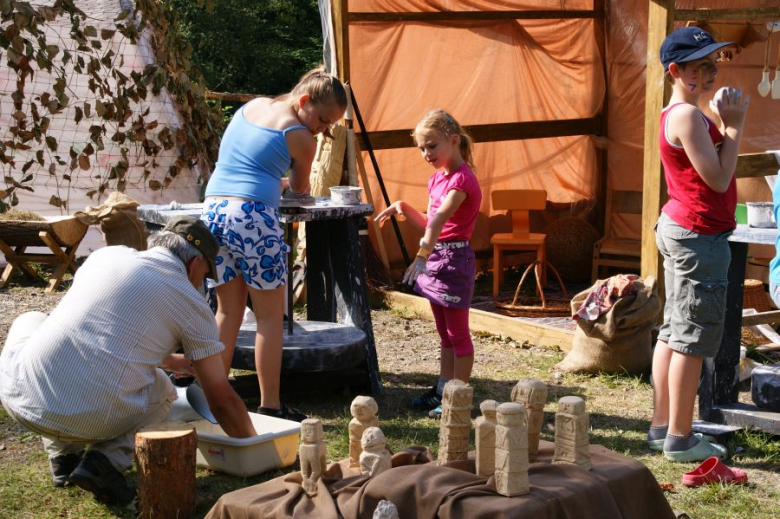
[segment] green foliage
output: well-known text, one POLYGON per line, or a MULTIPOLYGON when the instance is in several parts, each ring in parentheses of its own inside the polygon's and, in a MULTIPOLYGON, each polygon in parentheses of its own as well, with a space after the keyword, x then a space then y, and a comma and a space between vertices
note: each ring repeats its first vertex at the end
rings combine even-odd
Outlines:
POLYGON ((127 185, 143 185, 152 190, 164 189, 181 170, 201 162, 210 167, 216 160, 221 122, 219 115, 206 105, 205 92, 189 59, 191 50, 170 26, 173 12, 155 0, 136 0, 136 12, 121 11, 116 17, 112 28, 97 28, 91 19, 70 0, 61 0, 50 6, 33 7, 29 3, 0 0, 0 48, 5 49, 5 63, 16 75, 16 90, 11 93, 14 109, 11 126, 0 142, 0 167, 6 187, 0 190, 0 213, 19 203, 17 190, 34 191, 33 182, 37 174, 48 174, 57 190, 48 203, 66 210, 72 185, 82 174, 90 177, 86 195, 97 200, 108 190, 124 191, 127 185), (156 62, 126 76, 122 71, 124 56, 113 51, 110 42, 123 37, 135 45, 141 29, 150 28, 156 62), (168 127, 149 117, 150 110, 144 103, 150 93, 158 95, 164 87, 173 98, 182 114, 183 128, 168 127), (60 133, 49 131, 55 118, 71 117, 75 127, 89 133, 88 140, 64 146, 58 140, 60 133), (45 30, 46 25, 62 17, 70 21, 69 35, 72 45, 63 46, 45 30), (149 177, 159 166, 155 159, 159 153, 176 145, 179 155, 160 180, 149 177), (52 90, 32 95, 29 84, 40 70, 53 77, 52 90), (94 96, 87 100, 72 99, 71 85, 77 77, 87 80, 88 87, 94 96))
POLYGON ((276 95, 287 92, 295 85, 302 74, 318 65, 322 60, 322 43, 321 24, 316 0, 213 0, 213 10, 200 7, 190 0, 161 0, 163 4, 170 7, 178 16, 178 26, 182 37, 193 47, 192 62, 203 72, 207 87, 214 91, 276 95))

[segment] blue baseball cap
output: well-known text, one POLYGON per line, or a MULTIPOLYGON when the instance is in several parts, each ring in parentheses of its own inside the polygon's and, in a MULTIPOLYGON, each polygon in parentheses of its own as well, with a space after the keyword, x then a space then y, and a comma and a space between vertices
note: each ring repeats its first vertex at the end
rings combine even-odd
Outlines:
POLYGON ((716 42, 710 34, 699 27, 691 26, 677 29, 667 36, 660 48, 660 59, 666 71, 671 63, 682 63, 691 61, 705 57, 722 48, 734 44, 734 42, 716 42))

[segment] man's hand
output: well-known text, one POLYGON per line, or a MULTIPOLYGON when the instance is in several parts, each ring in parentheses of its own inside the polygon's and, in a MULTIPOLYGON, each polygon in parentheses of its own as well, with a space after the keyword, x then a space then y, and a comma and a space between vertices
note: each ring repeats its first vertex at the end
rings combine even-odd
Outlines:
POLYGON ((190 361, 182 354, 173 354, 163 359, 160 367, 167 371, 172 372, 175 378, 184 378, 194 376, 196 375, 195 369, 190 361))

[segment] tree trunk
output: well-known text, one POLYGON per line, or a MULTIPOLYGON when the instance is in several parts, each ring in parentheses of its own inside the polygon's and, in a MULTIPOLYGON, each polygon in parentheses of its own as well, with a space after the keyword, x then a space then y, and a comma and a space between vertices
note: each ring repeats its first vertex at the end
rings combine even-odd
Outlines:
POLYGON ((161 518, 181 519, 191 517, 195 509, 196 500, 195 489, 195 477, 197 438, 193 426, 181 422, 166 422, 158 425, 144 428, 138 431, 135 438, 135 450, 137 465, 137 472, 140 518, 161 518))

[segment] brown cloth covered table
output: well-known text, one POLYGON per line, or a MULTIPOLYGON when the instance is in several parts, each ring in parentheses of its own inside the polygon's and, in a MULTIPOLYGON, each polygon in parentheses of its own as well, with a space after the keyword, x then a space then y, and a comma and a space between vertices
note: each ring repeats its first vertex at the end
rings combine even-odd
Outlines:
POLYGON ((474 459, 440 466, 434 464, 427 448, 410 448, 393 456, 393 468, 373 478, 357 475, 342 462, 332 464, 319 484, 319 494, 310 500, 302 491, 300 471, 267 482, 223 495, 208 514, 206 519, 236 519, 265 518, 370 519, 379 501, 385 499, 395 504, 402 519, 477 519, 512 518, 535 519, 675 519, 674 514, 650 470, 641 463, 595 445, 590 446, 593 468, 590 472, 571 465, 550 464, 555 447, 552 443, 541 441, 539 461, 530 465, 530 494, 509 498, 496 494, 493 478, 487 479, 475 475, 474 459))

